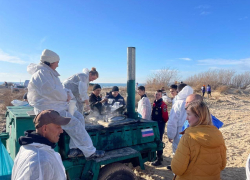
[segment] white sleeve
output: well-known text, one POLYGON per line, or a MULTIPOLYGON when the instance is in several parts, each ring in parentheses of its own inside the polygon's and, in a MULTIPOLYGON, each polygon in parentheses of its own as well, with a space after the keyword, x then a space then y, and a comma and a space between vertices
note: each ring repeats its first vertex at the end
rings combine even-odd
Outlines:
POLYGON ((171 110, 170 115, 167 126, 167 135, 169 139, 174 139, 174 138, 176 135, 177 131, 178 121, 180 114, 180 112, 176 109, 178 108, 173 107, 171 110))
POLYGON ((88 99, 89 99, 87 92, 88 89, 87 82, 85 82, 79 81, 78 88, 79 93, 82 100, 83 101, 87 100, 88 99))
POLYGON ((151 104, 148 98, 145 98, 145 109, 146 107, 145 119, 151 120, 151 116, 152 110, 151 104))
POLYGON ((71 99, 75 98, 74 97, 74 96, 71 90, 66 88, 63 89, 67 92, 66 93, 70 95, 71 99))
POLYGON ((141 114, 143 119, 146 119, 147 115, 146 117, 147 113, 147 105, 146 98, 143 98, 142 101, 141 114))
POLYGON ((250 154, 247 159, 246 166, 246 172, 247 180, 250 180, 250 154))
POLYGON ((150 120, 151 118, 151 111, 152 111, 150 102, 148 98, 143 97, 139 102, 138 105, 138 111, 142 117, 143 119, 147 119, 150 120))

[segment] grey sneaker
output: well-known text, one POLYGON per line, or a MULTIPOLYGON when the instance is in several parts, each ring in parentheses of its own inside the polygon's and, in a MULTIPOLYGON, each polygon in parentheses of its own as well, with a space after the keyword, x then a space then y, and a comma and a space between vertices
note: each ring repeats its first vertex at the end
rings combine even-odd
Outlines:
POLYGON ((89 157, 85 159, 90 160, 96 158, 100 158, 105 156, 105 151, 100 150, 96 150, 96 152, 89 157))
POLYGON ((72 148, 74 149, 70 149, 68 155, 69 158, 77 157, 79 153, 77 148, 72 148))
POLYGON ((76 156, 80 157, 84 156, 83 152, 79 149, 77 149, 78 151, 78 155, 76 156))

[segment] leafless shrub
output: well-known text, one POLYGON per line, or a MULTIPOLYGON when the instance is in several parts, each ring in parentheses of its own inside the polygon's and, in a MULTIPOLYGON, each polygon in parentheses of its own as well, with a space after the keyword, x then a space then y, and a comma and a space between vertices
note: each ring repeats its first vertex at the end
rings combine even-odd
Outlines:
POLYGON ((221 93, 226 92, 229 88, 230 87, 223 85, 225 86, 221 86, 217 88, 217 91, 221 93))
POLYGON ((0 95, 0 100, 3 101, 3 105, 1 107, 2 110, 6 110, 7 108, 7 106, 14 106, 11 103, 11 101, 15 99, 19 100, 23 100, 23 95, 27 92, 24 90, 23 89, 16 93, 11 93, 11 90, 9 89, 4 89, 3 92, 4 93, 0 95))
POLYGON ((248 72, 243 72, 245 73, 235 75, 232 79, 232 85, 235 87, 245 89, 250 83, 250 71, 246 71, 248 72))
POLYGON ((146 89, 149 90, 156 90, 161 88, 162 87, 167 87, 171 84, 169 83, 172 82, 179 80, 178 71, 179 70, 167 68, 163 68, 154 72, 147 78, 146 85, 146 89))
POLYGON ((212 88, 212 89, 216 89, 222 86, 225 86, 237 88, 246 88, 250 83, 250 71, 245 72, 241 74, 235 74, 237 73, 233 70, 219 69, 221 70, 207 70, 209 71, 199 73, 190 77, 185 80, 186 83, 197 89, 203 85, 205 85, 209 84, 212 88))

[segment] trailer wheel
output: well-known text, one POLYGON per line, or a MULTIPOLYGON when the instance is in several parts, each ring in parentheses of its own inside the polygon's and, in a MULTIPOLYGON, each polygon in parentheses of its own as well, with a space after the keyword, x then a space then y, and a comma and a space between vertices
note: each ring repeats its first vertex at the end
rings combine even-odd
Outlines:
POLYGON ((121 163, 112 163, 114 164, 107 165, 100 170, 100 172, 98 180, 137 180, 137 178, 136 176, 130 168, 125 165, 121 163))

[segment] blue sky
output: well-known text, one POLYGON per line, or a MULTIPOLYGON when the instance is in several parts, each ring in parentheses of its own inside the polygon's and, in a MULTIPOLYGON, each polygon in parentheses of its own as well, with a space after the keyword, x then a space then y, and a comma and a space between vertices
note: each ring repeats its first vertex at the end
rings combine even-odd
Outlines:
POLYGON ((39 63, 39 58, 43 49, 49 49, 55 51, 61 58, 58 71, 61 75, 61 81, 74 74, 81 72, 83 68, 96 67, 101 77, 94 82, 111 83, 125 83, 127 75, 127 47, 136 47, 136 81, 143 84, 149 75, 156 70, 166 67, 178 69, 183 80, 190 75, 210 69, 218 69, 222 68, 233 69, 242 72, 250 69, 250 0, 244 0, 157 0, 101 0, 97 1, 91 0, 41 0, 33 1, 29 0, 15 1, 0 0, 0 81, 23 81, 31 78, 26 70, 28 63, 39 63))

